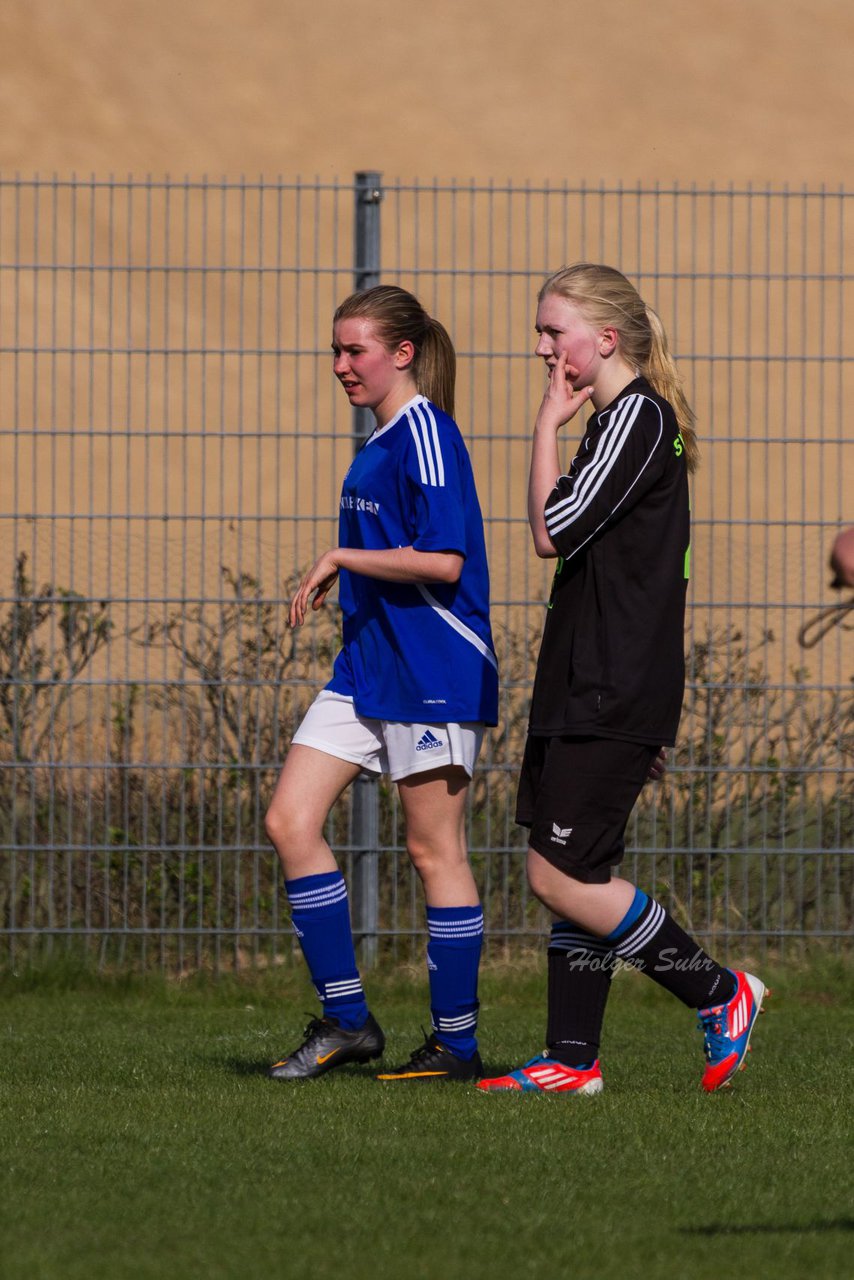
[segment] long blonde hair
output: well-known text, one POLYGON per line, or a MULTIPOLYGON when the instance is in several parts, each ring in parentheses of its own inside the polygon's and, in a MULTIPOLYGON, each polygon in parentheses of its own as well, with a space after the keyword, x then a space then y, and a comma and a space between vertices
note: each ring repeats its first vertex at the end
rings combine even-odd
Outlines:
POLYGON ((415 348, 413 374, 418 391, 450 416, 454 416, 456 356, 453 344, 443 325, 428 314, 414 295, 397 286, 379 285, 352 294, 339 305, 334 314, 333 323, 350 318, 366 318, 374 321, 379 339, 388 350, 393 351, 404 341, 411 341, 415 348))
POLYGON ((558 295, 577 306, 587 322, 597 328, 612 327, 618 334, 619 350, 628 363, 644 376, 656 392, 670 403, 675 413, 683 443, 689 472, 695 470, 700 460, 694 413, 687 400, 662 322, 656 312, 646 305, 631 282, 616 269, 600 264, 578 263, 559 270, 548 278, 539 292, 538 301, 550 294, 558 295))

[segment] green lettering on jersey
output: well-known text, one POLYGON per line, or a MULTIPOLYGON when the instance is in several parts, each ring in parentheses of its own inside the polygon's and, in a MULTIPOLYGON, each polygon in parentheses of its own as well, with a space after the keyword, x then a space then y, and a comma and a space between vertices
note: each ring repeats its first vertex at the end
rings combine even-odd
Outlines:
POLYGON ((691 549, 690 542, 685 552, 684 563, 684 579, 689 581, 690 575, 691 549))
POLYGON ((681 457, 684 450, 684 442, 680 432, 673 442, 674 451, 677 457, 681 457))
POLYGON ((565 562, 564 557, 559 556, 557 560, 555 572, 553 577, 549 600, 547 606, 549 610, 553 607, 554 597, 558 579, 562 571, 565 562))

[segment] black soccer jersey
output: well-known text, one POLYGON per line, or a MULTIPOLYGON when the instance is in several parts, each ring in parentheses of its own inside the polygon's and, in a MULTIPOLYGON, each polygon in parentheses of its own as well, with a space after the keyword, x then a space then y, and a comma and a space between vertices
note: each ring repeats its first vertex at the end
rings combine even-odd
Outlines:
POLYGON ((642 377, 631 382, 612 403, 592 416, 568 475, 560 477, 545 506, 545 525, 559 554, 536 672, 529 728, 534 735, 587 735, 672 746, 679 721, 684 687, 684 618, 690 542, 689 492, 684 448, 673 409, 642 377))

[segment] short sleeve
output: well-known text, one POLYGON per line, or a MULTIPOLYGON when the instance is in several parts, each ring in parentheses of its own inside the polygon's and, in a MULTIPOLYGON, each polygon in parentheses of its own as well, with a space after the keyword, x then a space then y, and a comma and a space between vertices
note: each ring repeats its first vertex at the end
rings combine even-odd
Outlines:
POLYGON ((410 438, 406 452, 405 478, 412 529, 412 546, 419 551, 450 551, 466 556, 466 509, 467 481, 470 465, 463 441, 455 424, 443 415, 439 415, 429 402, 423 401, 412 407, 408 415, 410 438))

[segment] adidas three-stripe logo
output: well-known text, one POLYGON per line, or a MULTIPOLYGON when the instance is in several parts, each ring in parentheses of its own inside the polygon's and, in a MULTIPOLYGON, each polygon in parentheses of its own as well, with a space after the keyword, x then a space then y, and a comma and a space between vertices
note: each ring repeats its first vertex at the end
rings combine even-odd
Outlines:
POLYGON ((443 741, 438 739, 428 728, 419 740, 416 746, 416 751, 425 751, 440 748, 445 745, 443 741))
MULTIPOLYGON (((626 396, 606 418, 600 414, 599 421, 605 423, 593 460, 586 469, 576 474, 572 492, 545 509, 544 515, 547 531, 552 538, 577 520, 596 497, 616 463, 629 437, 631 430, 646 397, 637 393, 626 396)), ((605 522, 622 504, 649 464, 663 435, 663 421, 659 410, 659 422, 657 438, 628 488, 590 534, 566 558, 577 553, 595 535, 605 522)), ((590 441, 588 436, 583 447, 589 451, 590 441)))
POLYGON ((434 1032, 445 1032, 446 1034, 459 1033, 472 1030, 477 1026, 478 1016, 478 1010, 477 1009, 455 1017, 447 1017, 433 1014, 431 1019, 434 1032))
POLYGON ((354 977, 327 981, 319 981, 315 984, 315 988, 321 1001, 332 1002, 336 1000, 351 1000, 364 994, 361 981, 358 975, 354 977))
POLYGON ((649 899, 649 911, 641 914, 638 925, 613 948, 616 955, 623 959, 630 958, 634 956, 650 943, 665 922, 665 910, 653 899, 649 899))
POLYGON ((430 938, 440 940, 481 937, 484 927, 482 910, 475 915, 468 918, 447 920, 435 918, 428 913, 428 930, 430 938))
POLYGON ((529 1077, 543 1090, 554 1090, 567 1081, 567 1071, 557 1066, 547 1065, 533 1067, 528 1072, 529 1077))
POLYGON ((428 401, 423 399, 411 405, 406 414, 408 423, 415 445, 419 468, 421 483, 434 487, 445 487, 444 463, 436 420, 428 401))
POLYGON ((559 499, 544 511, 545 521, 549 533, 553 536, 571 524, 591 503, 614 466, 629 436, 644 400, 643 395, 633 394, 626 397, 609 416, 601 436, 596 455, 585 471, 579 473, 572 493, 559 499))
POLYGON ((298 891, 291 889, 287 890, 288 901, 292 909, 298 910, 303 912, 325 908, 343 901, 347 898, 347 891, 346 884, 342 877, 332 883, 316 888, 298 891))
POLYGON ((728 1034, 732 1040, 739 1038, 747 1028, 749 1018, 748 1013, 749 1003, 746 991, 741 997, 729 1017, 728 1034))

